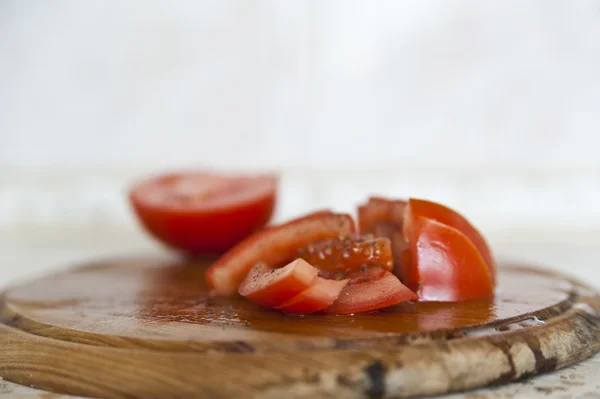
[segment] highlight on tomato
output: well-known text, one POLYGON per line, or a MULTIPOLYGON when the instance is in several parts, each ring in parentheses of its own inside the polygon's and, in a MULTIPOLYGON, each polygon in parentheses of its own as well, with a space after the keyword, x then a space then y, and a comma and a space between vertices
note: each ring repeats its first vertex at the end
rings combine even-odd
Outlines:
POLYGON ((245 175, 198 171, 172 173, 152 177, 133 186, 129 193, 130 202, 140 223, 148 233, 160 242, 173 249, 194 255, 205 254, 222 254, 245 238, 266 225, 273 215, 276 203, 278 179, 275 175, 245 175))

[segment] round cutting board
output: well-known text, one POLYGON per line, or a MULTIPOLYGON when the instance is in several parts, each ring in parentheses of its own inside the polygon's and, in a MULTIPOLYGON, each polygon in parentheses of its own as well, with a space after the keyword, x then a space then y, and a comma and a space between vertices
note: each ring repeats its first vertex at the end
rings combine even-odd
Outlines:
POLYGON ((261 308, 241 298, 210 297, 204 278, 205 262, 183 262, 153 258, 132 258, 99 261, 15 287, 2 294, 0 306, 0 376, 12 381, 49 390, 92 397, 121 398, 377 398, 438 394, 513 381, 576 363, 600 349, 600 299, 594 291, 577 282, 549 272, 521 266, 501 265, 499 272, 499 287, 495 300, 444 304, 428 303, 406 303, 378 312, 353 316, 289 315, 261 308))

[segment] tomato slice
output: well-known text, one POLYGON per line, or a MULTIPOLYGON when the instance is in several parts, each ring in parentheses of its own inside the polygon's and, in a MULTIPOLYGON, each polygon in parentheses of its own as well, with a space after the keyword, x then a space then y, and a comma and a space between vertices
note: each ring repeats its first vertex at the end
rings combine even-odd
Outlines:
POLYGON ((276 200, 277 177, 272 175, 230 175, 206 172, 184 172, 168 174, 148 179, 132 187, 129 194, 129 199, 136 214, 143 227, 154 237, 171 248, 194 254, 221 254, 255 231, 263 227, 270 219, 274 211, 276 200))
POLYGON ((417 295, 412 291, 401 283, 399 279, 393 274, 387 271, 374 269, 360 275, 356 275, 353 280, 346 286, 332 306, 324 309, 324 312, 330 314, 352 314, 371 311, 388 307, 400 303, 417 299, 417 295))
POLYGON ((272 267, 277 267, 285 264, 296 258, 298 249, 318 240, 335 237, 341 234, 355 234, 355 226, 352 217, 346 214, 335 214, 328 211, 321 211, 316 213, 299 218, 278 226, 266 228, 249 237, 230 250, 220 258, 208 269, 206 277, 216 294, 225 295, 235 294, 239 285, 251 268, 259 262, 263 262, 272 267))
POLYGON ((474 245, 479 251, 490 271, 492 277, 492 281, 495 281, 496 265, 489 246, 484 238, 476 228, 464 217, 455 211, 440 204, 424 200, 410 198, 406 210, 406 220, 404 226, 404 234, 408 241, 414 241, 416 232, 415 225, 420 217, 431 219, 458 230, 464 234, 474 245))
POLYGON ((281 304, 293 298, 311 287, 318 273, 318 270, 303 260, 298 259, 281 268, 273 269, 262 262, 253 267, 240 285, 238 290, 239 294, 252 301, 264 307, 273 307, 281 304))
POLYGON ((349 280, 334 280, 317 277, 309 288, 275 308, 290 313, 306 314, 315 312, 331 306, 338 297, 347 284, 349 280))
POLYGON ((419 217, 417 227, 415 231, 416 239, 411 243, 412 261, 412 274, 409 287, 415 290, 421 300, 432 301, 460 301, 492 298, 494 294, 494 287, 489 269, 479 250, 465 234, 457 229, 429 218, 419 217))
POLYGON ((365 270, 372 267, 379 267, 391 271, 393 267, 391 244, 387 238, 381 238, 375 239, 370 235, 349 235, 316 241, 298 250, 298 256, 304 259, 309 263, 321 270, 321 276, 333 279, 341 279, 345 278, 352 273, 365 270))

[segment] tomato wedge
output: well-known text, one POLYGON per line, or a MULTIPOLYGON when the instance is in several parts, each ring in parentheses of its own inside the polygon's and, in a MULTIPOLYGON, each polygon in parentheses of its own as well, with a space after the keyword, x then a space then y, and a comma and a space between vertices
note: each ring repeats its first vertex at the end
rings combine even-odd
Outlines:
POLYGON ((457 229, 429 218, 419 217, 417 227, 414 231, 416 238, 411 244, 411 251, 413 260, 409 287, 414 289, 421 300, 432 301, 461 301, 492 298, 494 294, 494 286, 489 269, 479 250, 466 235, 457 229))
POLYGON ((276 306, 277 309, 290 313, 306 314, 315 312, 331 306, 338 297, 347 284, 349 280, 334 280, 318 277, 313 281, 313 285, 304 291, 280 305, 276 306))
POLYGON ((335 214, 328 211, 318 211, 320 212, 296 219, 281 225, 263 229, 241 242, 216 261, 207 271, 206 278, 216 294, 225 295, 230 295, 234 294, 250 269, 260 261, 272 267, 277 267, 285 264, 296 258, 298 249, 304 247, 317 240, 331 238, 342 235, 355 233, 355 226, 352 217, 346 214, 335 214))
POLYGON ((495 281, 496 265, 489 246, 486 241, 477 229, 465 218, 457 212, 443 205, 429 201, 411 198, 406 209, 406 214, 404 228, 404 234, 408 241, 415 241, 417 232, 415 226, 420 217, 431 219, 453 228, 461 232, 471 241, 481 254, 490 272, 493 281, 495 281))
POLYGON ((365 270, 372 267, 379 267, 391 271, 393 267, 391 244, 387 238, 381 238, 375 239, 370 235, 350 235, 321 240, 312 243, 298 250, 298 256, 304 259, 309 263, 321 270, 321 276, 334 279, 341 279, 345 278, 352 273, 365 270))
POLYGON ((276 269, 273 269, 263 263, 258 264, 252 268, 240 285, 238 290, 239 294, 252 301, 264 307, 273 307, 291 299, 310 288, 318 274, 318 270, 303 260, 297 259, 284 267, 276 269))
POLYGON ((221 254, 255 231, 263 227, 270 219, 274 211, 276 200, 277 177, 270 175, 230 175, 207 172, 182 172, 153 177, 132 187, 129 194, 131 204, 142 226, 155 238, 171 248, 193 254, 221 254))
POLYGON ((399 279, 392 273, 379 269, 381 270, 368 271, 364 276, 356 276, 342 291, 333 305, 323 310, 329 314, 352 314, 371 311, 388 307, 400 303, 417 299, 417 295, 412 291, 401 283, 399 279))

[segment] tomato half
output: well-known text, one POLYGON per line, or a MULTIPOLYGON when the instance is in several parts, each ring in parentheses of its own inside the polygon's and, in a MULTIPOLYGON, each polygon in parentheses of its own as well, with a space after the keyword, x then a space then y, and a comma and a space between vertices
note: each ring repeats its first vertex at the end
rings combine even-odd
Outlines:
POLYGON ((316 312, 332 305, 347 284, 349 280, 334 280, 317 277, 309 288, 275 308, 290 313, 295 313, 304 314, 316 312))
POLYGON ((330 314, 352 314, 371 311, 388 307, 400 303, 417 299, 417 295, 412 291, 401 283, 399 279, 393 274, 387 271, 374 269, 360 275, 356 275, 352 281, 344 288, 333 305, 325 309, 324 312, 330 314))
POLYGON ((297 258, 298 249, 306 246, 315 241, 335 237, 339 235, 351 234, 355 233, 355 226, 352 217, 346 214, 335 214, 328 211, 321 211, 291 221, 278 226, 266 228, 254 234, 238 244, 215 262, 207 271, 206 278, 216 294, 225 295, 235 294, 239 285, 251 268, 259 262, 263 262, 271 267, 279 267, 297 258))
POLYGON ((443 205, 429 201, 411 198, 406 209, 406 214, 404 228, 404 234, 408 241, 414 241, 416 232, 415 225, 420 217, 431 219, 458 230, 464 234, 474 245, 479 250, 489 269, 492 277, 492 281, 495 281, 496 265, 489 246, 484 238, 478 230, 465 218, 457 212, 443 205))
POLYGON ((489 269, 479 250, 466 235, 457 229, 434 220, 419 216, 414 232, 416 239, 411 243, 412 265, 409 287, 415 290, 421 300, 432 301, 461 301, 492 298, 494 294, 494 286, 489 269))
POLYGON ((199 172, 186 172, 169 174, 149 179, 134 186, 130 191, 130 201, 140 222, 151 235, 171 248, 194 254, 219 254, 225 252, 243 239, 264 226, 270 219, 274 211, 276 200, 277 177, 269 175, 246 176, 199 172))
POLYGON ((379 267, 391 271, 393 267, 391 244, 387 238, 378 238, 376 239, 369 235, 349 235, 316 241, 298 250, 298 256, 304 259, 312 265, 321 270, 321 276, 334 279, 341 279, 345 278, 352 273, 365 270, 374 267, 379 267))
POLYGON ((308 289, 313 285, 313 281, 317 278, 318 270, 303 260, 298 259, 281 268, 273 269, 263 263, 258 264, 252 268, 240 285, 238 290, 239 294, 252 301, 264 307, 274 307, 292 298, 308 289))

